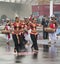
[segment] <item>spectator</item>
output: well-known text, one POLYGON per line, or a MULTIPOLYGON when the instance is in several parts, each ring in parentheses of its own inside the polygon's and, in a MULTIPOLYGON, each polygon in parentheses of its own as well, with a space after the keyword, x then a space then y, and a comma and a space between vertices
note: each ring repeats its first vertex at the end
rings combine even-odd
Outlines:
MULTIPOLYGON (((47 33, 44 29, 46 27, 48 27, 49 21, 47 16, 44 16, 42 19, 42 23, 41 24, 43 25, 43 39, 48 39, 48 31, 47 33)), ((43 45, 43 51, 48 51, 49 48, 48 45, 43 45)))

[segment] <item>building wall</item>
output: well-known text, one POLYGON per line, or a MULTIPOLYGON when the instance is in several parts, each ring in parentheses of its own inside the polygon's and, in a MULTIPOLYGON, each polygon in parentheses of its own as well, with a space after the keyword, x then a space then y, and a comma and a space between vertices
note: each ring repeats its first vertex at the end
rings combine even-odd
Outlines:
POLYGON ((19 16, 23 17, 28 16, 32 13, 31 7, 32 6, 27 4, 26 6, 26 4, 22 5, 23 4, 17 4, 13 3, 12 5, 12 3, 0 2, 0 19, 2 15, 6 15, 7 17, 12 19, 13 17, 14 19, 16 12, 19 16))
MULTIPOLYGON (((38 12, 39 14, 38 15, 40 16, 45 15, 49 16, 50 14, 49 15, 50 11, 50 6, 48 5, 35 5, 33 6, 32 7, 32 13, 36 12, 34 13, 38 12)), ((59 14, 60 16, 60 4, 55 4, 53 7, 54 14, 58 15, 59 14)))

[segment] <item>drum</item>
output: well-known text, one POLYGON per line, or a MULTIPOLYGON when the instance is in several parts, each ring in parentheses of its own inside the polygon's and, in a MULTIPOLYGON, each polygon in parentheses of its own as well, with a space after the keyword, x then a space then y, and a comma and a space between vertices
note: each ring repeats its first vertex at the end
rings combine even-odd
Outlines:
POLYGON ((8 30, 2 30, 2 32, 1 30, 2 34, 9 34, 11 32, 8 30))
POLYGON ((55 29, 48 27, 47 27, 43 29, 46 30, 44 31, 51 33, 55 32, 55 29))

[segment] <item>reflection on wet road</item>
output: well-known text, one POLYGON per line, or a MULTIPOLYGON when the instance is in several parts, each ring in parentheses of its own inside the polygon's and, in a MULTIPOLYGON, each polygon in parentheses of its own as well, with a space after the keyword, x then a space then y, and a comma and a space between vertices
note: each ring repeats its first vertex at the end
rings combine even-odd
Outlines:
MULTIPOLYGON (((19 63, 19 64, 60 64, 60 48, 57 48, 57 51, 55 52, 55 51, 43 52, 43 49, 41 48, 39 49, 38 53, 32 52, 32 51, 28 51, 28 52, 21 52, 19 56, 16 53, 13 52, 13 46, 12 45, 10 51, 6 50, 7 48, 6 48, 6 44, 4 40, 3 41, 2 40, 0 41, 0 64, 18 64, 19 63)), ((2 38, 1 38, 2 39, 2 38)))
POLYGON ((28 52, 23 52, 19 54, 21 55, 18 55, 12 51, 13 49, 13 47, 11 48, 12 50, 8 51, 4 50, 4 47, 0 47, 0 52, 1 50, 0 57, 0 64, 14 64, 18 63, 25 64, 49 64, 47 63, 51 64, 54 63, 55 64, 59 64, 60 62, 60 51, 58 50, 59 51, 54 54, 52 53, 46 52, 42 52, 44 51, 40 49, 38 53, 28 52), (53 56, 51 55, 53 54, 53 56))

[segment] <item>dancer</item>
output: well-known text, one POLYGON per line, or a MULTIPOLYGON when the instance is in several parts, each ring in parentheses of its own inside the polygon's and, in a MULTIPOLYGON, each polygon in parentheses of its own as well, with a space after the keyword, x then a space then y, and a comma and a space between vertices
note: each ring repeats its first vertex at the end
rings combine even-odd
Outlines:
POLYGON ((31 30, 31 34, 30 32, 31 39, 33 43, 32 48, 31 46, 32 50, 34 48, 33 52, 34 51, 37 52, 38 50, 37 37, 38 33, 36 29, 37 26, 41 26, 41 24, 37 24, 36 20, 37 19, 33 18, 31 23, 30 24, 31 30))
MULTIPOLYGON (((11 36, 10 33, 6 33, 5 35, 6 35, 7 47, 8 51, 10 51, 10 40, 11 36)), ((4 30, 9 31, 11 30, 10 21, 8 18, 6 21, 6 24, 4 30)))
POLYGON ((17 50, 17 54, 19 54, 19 52, 23 51, 25 49, 24 42, 25 38, 24 40, 24 30, 25 24, 18 18, 20 17, 16 17, 15 20, 15 22, 13 24, 13 28, 12 37, 14 41, 15 46, 14 51, 15 53, 17 50))
POLYGON ((19 37, 20 45, 21 51, 26 51, 25 45, 27 42, 25 39, 24 32, 26 28, 25 29, 25 24, 24 20, 21 20, 20 23, 20 29, 18 37, 19 37))
POLYGON ((12 23, 12 29, 13 27, 12 33, 12 37, 14 42, 15 48, 14 47, 14 52, 18 52, 16 53, 19 54, 20 45, 19 47, 20 44, 18 36, 20 28, 20 21, 19 17, 15 17, 15 21, 16 22, 12 23))

